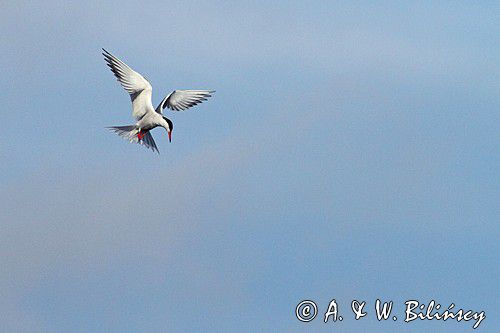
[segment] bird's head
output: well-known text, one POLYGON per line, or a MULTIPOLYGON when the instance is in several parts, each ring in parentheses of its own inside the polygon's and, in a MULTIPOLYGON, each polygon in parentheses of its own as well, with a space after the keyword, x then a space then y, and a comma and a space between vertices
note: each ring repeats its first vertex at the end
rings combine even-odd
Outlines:
POLYGON ((163 118, 165 122, 163 126, 167 131, 169 139, 169 142, 171 142, 171 136, 173 129, 173 124, 168 118, 164 117, 163 118))

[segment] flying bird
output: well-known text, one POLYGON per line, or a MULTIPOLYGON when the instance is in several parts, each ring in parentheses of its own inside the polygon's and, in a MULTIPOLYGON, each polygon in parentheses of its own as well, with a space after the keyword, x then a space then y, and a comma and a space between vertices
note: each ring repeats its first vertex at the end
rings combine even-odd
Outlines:
POLYGON ((132 104, 132 115, 136 121, 135 125, 107 127, 111 130, 132 143, 139 143, 150 149, 159 153, 158 149, 150 131, 159 126, 165 128, 170 142, 173 129, 173 125, 172 121, 163 115, 163 110, 167 108, 173 111, 183 111, 208 99, 216 91, 210 90, 175 90, 166 96, 155 109, 152 103, 152 86, 143 76, 135 71, 119 59, 104 49, 103 50, 103 55, 107 64, 110 68, 123 88, 127 91, 130 96, 132 104))

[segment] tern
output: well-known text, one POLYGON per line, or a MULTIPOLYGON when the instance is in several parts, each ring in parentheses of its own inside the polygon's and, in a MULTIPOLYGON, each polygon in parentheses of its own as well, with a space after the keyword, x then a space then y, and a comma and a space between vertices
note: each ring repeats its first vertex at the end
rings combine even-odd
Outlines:
POLYGON ((155 109, 152 103, 152 86, 145 78, 122 61, 104 49, 102 49, 105 60, 121 85, 129 93, 132 104, 132 115, 136 121, 135 125, 121 126, 113 126, 108 128, 132 143, 139 143, 150 149, 159 153, 158 149, 152 136, 150 130, 160 126, 166 129, 170 142, 173 129, 173 124, 171 120, 163 116, 163 111, 166 107, 173 111, 180 111, 185 110, 206 100, 216 91, 212 90, 175 90, 166 96, 155 109))

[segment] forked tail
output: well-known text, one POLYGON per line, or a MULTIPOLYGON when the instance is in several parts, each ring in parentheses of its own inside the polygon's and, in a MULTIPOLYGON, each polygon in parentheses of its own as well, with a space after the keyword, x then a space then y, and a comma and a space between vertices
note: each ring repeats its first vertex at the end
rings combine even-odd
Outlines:
POLYGON ((132 143, 138 143, 143 145, 152 150, 157 152, 159 155, 159 151, 151 134, 149 131, 139 133, 139 130, 133 125, 126 126, 118 126, 106 127, 113 131, 120 136, 132 143))

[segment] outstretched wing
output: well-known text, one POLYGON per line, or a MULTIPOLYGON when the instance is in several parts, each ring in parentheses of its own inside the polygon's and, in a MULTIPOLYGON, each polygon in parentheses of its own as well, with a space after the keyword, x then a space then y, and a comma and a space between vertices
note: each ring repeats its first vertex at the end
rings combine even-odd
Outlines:
POLYGON ((175 90, 163 99, 156 109, 156 113, 157 112, 161 114, 163 109, 168 108, 174 111, 178 111, 185 110, 206 100, 213 95, 210 95, 216 91, 210 90, 175 90))
POLYGON ((132 100, 139 94, 143 91, 146 90, 152 91, 152 88, 149 82, 140 74, 131 69, 130 67, 110 53, 103 48, 103 54, 107 63, 111 70, 114 74, 119 82, 122 86, 131 96, 132 100))
POLYGON ((129 93, 132 103, 132 116, 137 119, 141 118, 148 112, 153 112, 153 107, 151 102, 152 92, 152 88, 149 82, 140 74, 131 69, 130 67, 104 49, 103 48, 104 53, 103 54, 108 65, 124 89, 129 93))

